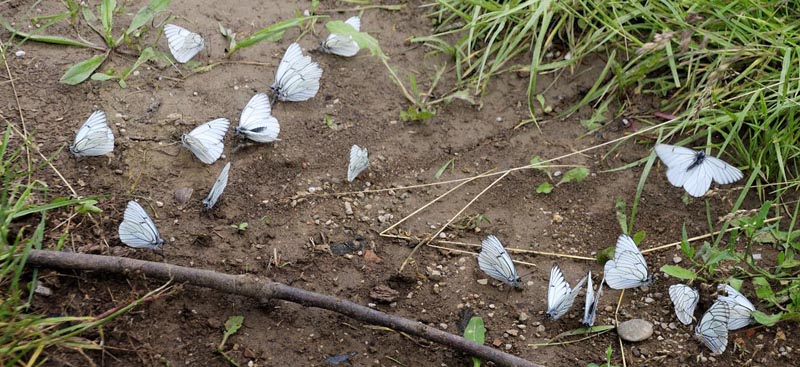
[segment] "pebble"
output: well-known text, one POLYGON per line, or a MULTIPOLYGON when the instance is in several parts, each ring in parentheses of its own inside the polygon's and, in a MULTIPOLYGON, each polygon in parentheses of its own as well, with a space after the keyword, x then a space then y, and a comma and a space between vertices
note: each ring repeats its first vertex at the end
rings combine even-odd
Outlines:
POLYGON ((344 203, 345 207, 345 211, 346 215, 353 215, 353 210, 350 202, 345 201, 344 203))
POLYGON ((644 301, 649 304, 650 303, 656 302, 655 301, 654 299, 650 297, 646 297, 644 301))
POLYGON ((620 323, 617 327, 617 332, 623 340, 631 342, 637 342, 645 340, 652 336, 653 332, 653 324, 645 320, 639 319, 633 319, 620 323))
POLYGON ((540 333, 544 333, 546 331, 546 327, 545 326, 540 324, 536 329, 536 332, 540 333))
POLYGON ((530 317, 529 315, 523 312, 519 314, 518 319, 520 322, 524 322, 528 320, 530 317))
POLYGON ((511 336, 516 337, 519 335, 519 330, 515 329, 509 329, 505 331, 505 332, 511 336))
POLYGON ((432 281, 433 281, 437 282, 442 280, 442 275, 441 271, 437 270, 430 270, 428 274, 428 278, 432 281))
POLYGON ((18 57, 22 58, 23 57, 26 55, 26 52, 22 50, 19 50, 15 52, 15 56, 18 57))
POLYGON ((679 256, 674 256, 673 259, 672 258, 674 264, 680 264, 678 263, 682 262, 682 258, 679 256))
POLYGON ((487 285, 488 283, 488 279, 478 279, 477 282, 478 284, 483 285, 487 285))
POLYGON ((50 296, 54 293, 53 292, 49 287, 44 286, 40 284, 37 284, 35 288, 34 293, 39 295, 46 296, 50 296))

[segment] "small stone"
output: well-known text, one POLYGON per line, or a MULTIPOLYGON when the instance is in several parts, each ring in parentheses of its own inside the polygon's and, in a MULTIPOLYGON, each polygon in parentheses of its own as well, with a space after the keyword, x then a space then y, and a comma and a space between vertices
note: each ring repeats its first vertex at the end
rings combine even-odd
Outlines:
POLYGON ((653 324, 645 320, 639 319, 633 319, 620 323, 617 327, 617 332, 622 339, 631 342, 637 342, 645 340, 652 336, 653 332, 653 324))
POLYGON ((445 330, 447 329, 448 325, 445 323, 440 323, 439 325, 440 329, 445 330))
POLYGON ((608 313, 613 311, 613 307, 611 306, 606 306, 604 309, 605 312, 608 313))
POLYGON ((377 301, 388 303, 394 302, 399 296, 399 292, 385 285, 378 285, 371 290, 369 294, 370 298, 377 301))
POLYGON ((558 170, 556 170, 553 174, 554 177, 558 177, 562 175, 562 171, 558 170))
POLYGON ((363 257, 366 261, 378 263, 382 263, 383 261, 374 251, 370 250, 366 250, 363 257))
POLYGON ((510 336, 517 337, 519 334, 519 330, 515 329, 508 329, 510 330, 506 330, 506 333, 510 335, 510 336))
POLYGON ((526 322, 530 317, 527 313, 523 312, 519 314, 518 319, 521 322, 526 322))
POLYGON ((654 299, 650 297, 646 297, 644 301, 649 304, 650 303, 656 302, 655 301, 654 299))
POLYGON ((15 52, 15 56, 21 58, 25 56, 26 54, 26 52, 22 50, 19 50, 15 52))
POLYGON ((182 114, 178 113, 171 113, 167 115, 166 120, 170 122, 172 122, 183 119, 182 118, 182 114))
POLYGON ((488 283, 488 279, 478 279, 477 282, 478 284, 483 285, 487 285, 488 283))
POLYGON ((554 213, 552 217, 552 221, 557 224, 562 222, 564 218, 559 214, 558 213, 554 213))
POLYGON ((502 340, 498 338, 495 338, 492 343, 492 345, 496 347, 500 347, 502 344, 502 340))
POLYGON ((677 256, 674 256, 672 260, 674 264, 680 264, 678 263, 682 262, 682 258, 681 257, 676 255, 677 256))
POLYGON ((536 331, 538 333, 544 333, 546 331, 546 327, 545 326, 540 324, 541 325, 537 326, 536 331))
POLYGON ((346 215, 353 215, 353 210, 350 202, 345 201, 344 203, 345 207, 345 211, 346 215))
POLYGON ((164 206, 164 203, 160 201, 156 201, 156 206, 159 207, 159 208, 164 206))
POLYGON ((37 284, 35 288, 34 293, 39 295, 46 296, 50 296, 54 293, 53 292, 49 287, 44 286, 40 284, 37 284))
POLYGON ((433 281, 437 282, 442 280, 442 275, 441 271, 433 269, 428 272, 428 278, 432 281, 433 281))
POLYGON ((507 350, 511 350, 513 346, 511 345, 513 344, 508 343, 510 344, 505 344, 505 349, 507 350))

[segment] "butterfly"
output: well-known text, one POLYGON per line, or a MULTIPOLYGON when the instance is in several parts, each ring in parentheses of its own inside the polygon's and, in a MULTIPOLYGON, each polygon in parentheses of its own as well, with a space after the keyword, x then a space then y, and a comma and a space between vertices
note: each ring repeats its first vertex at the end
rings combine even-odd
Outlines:
POLYGON ((114 135, 107 122, 106 116, 103 111, 94 111, 77 132, 74 142, 69 148, 72 154, 79 157, 86 156, 98 156, 106 154, 113 151, 114 147, 114 135))
POLYGON ((652 275, 648 275, 648 271, 646 263, 641 253, 635 243, 628 235, 623 234, 619 236, 616 246, 614 259, 606 262, 604 269, 606 282, 610 288, 617 289, 625 289, 643 286, 647 286, 652 283, 652 275))
POLYGON ((319 88, 319 81, 322 74, 322 68, 308 56, 304 56, 298 43, 292 43, 287 50, 282 59, 279 65, 275 76, 275 80, 271 88, 274 97, 281 101, 305 101, 315 96, 319 88))
POLYGON ((229 161, 223 168, 211 189, 207 197, 203 200, 202 205, 202 210, 207 211, 211 209, 216 203, 226 187, 228 182, 228 176, 231 165, 229 161))
POLYGON ((121 241, 129 247, 137 248, 160 249, 165 242, 161 237, 154 223, 142 207, 136 201, 129 201, 125 210, 123 220, 118 229, 118 233, 121 241))
POLYGON ((571 307, 576 297, 587 280, 587 276, 581 279, 576 285, 574 289, 570 289, 569 285, 565 279, 561 270, 557 264, 553 264, 551 269, 547 297, 547 308, 546 316, 550 319, 554 320, 559 318, 565 314, 571 307))
POLYGON ((699 197, 704 195, 710 187, 712 180, 719 184, 729 184, 744 178, 743 173, 735 167, 715 157, 707 156, 704 151, 696 151, 684 147, 661 144, 655 145, 655 151, 658 156, 667 167, 667 179, 674 187, 683 187, 690 196, 699 197))
POLYGON ((720 284, 718 287, 719 290, 724 290, 727 296, 719 296, 718 300, 726 302, 730 309, 728 325, 728 330, 736 330, 744 327, 750 324, 752 320, 752 314, 755 310, 755 308, 751 302, 744 296, 729 285, 720 284))
MULTIPOLYGON (((360 48, 358 44, 353 40, 351 36, 336 34, 330 34, 327 39, 321 42, 320 47, 322 51, 328 53, 346 57, 351 57, 357 54, 360 48)), ((356 31, 360 31, 361 20, 359 16, 353 16, 345 21, 345 23, 353 27, 356 31)))
POLYGON ((180 63, 185 63, 187 62, 204 48, 204 39, 198 34, 176 25, 172 24, 165 24, 164 30, 172 56, 180 63))
POLYGON ((730 310, 727 302, 717 299, 702 317, 700 321, 695 328, 695 337, 699 340, 711 350, 713 355, 720 355, 725 351, 728 339, 728 323, 730 310))
POLYGON ((271 115, 271 108, 269 100, 266 94, 258 93, 250 99, 242 112, 238 127, 235 128, 234 135, 242 135, 247 138, 256 142, 265 143, 275 141, 280 131, 280 126, 278 120, 271 115))
POLYGON ((669 294, 674 306, 675 313, 681 323, 688 325, 691 324, 693 320, 693 316, 695 308, 699 300, 699 294, 695 289, 683 284, 676 284, 669 287, 669 294))
POLYGON ((602 294, 603 286, 606 278, 602 278, 595 292, 593 289, 591 271, 588 272, 587 279, 587 289, 585 297, 585 307, 583 319, 581 321, 582 324, 587 327, 592 327, 594 324, 596 316, 596 312, 599 300, 602 294))
POLYGON ((204 163, 208 164, 212 164, 221 156, 224 146, 222 141, 226 133, 229 126, 229 121, 224 118, 219 118, 208 122, 197 127, 187 134, 183 134, 182 139, 182 144, 191 151, 204 163))
POLYGON ((478 261, 480 269, 493 278, 501 281, 506 284, 515 288, 522 288, 522 281, 517 272, 511 258, 498 239, 494 236, 490 235, 481 242, 481 251, 478 257, 478 261))
POLYGON ((362 148, 357 145, 352 145, 350 153, 350 159, 348 169, 348 181, 351 182, 363 171, 369 167, 369 161, 368 152, 366 148, 362 148))

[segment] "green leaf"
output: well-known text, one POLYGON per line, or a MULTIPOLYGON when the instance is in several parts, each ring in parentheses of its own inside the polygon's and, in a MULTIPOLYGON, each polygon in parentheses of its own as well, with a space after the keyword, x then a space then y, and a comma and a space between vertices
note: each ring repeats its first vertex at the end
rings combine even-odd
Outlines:
POLYGON ((682 227, 681 242, 681 251, 690 259, 694 258, 695 251, 691 244, 689 243, 688 238, 688 232, 687 234, 685 223, 684 223, 682 227))
POLYGON ((623 234, 628 234, 627 217, 627 212, 626 205, 625 201, 621 198, 617 198, 615 205, 615 210, 617 219, 620 226, 623 234))
POLYGON ((116 0, 102 0, 99 11, 100 15, 100 19, 104 29, 106 41, 109 46, 113 46, 113 36, 112 38, 111 33, 113 26, 113 14, 116 8, 116 0))
POLYGON ((752 317, 759 323, 766 326, 772 326, 782 319, 782 317, 784 312, 780 312, 777 314, 768 315, 760 311, 757 310, 752 312, 752 317))
MULTIPOLYGON (((464 331, 464 338, 479 344, 483 345, 485 341, 485 335, 486 331, 483 319, 477 316, 473 316, 470 320, 467 326, 464 331)), ((473 367, 478 367, 481 365, 481 361, 477 358, 473 357, 473 367)))
POLYGON ((147 6, 140 9, 134 17, 125 33, 131 35, 141 27, 150 22, 154 18, 155 14, 165 10, 170 4, 171 0, 151 0, 147 6))
POLYGON ((91 7, 87 6, 81 6, 82 14, 85 20, 91 25, 97 24, 96 23, 98 19, 92 11, 91 7))
POLYGON ((95 72, 97 73, 92 74, 91 78, 92 80, 101 81, 105 81, 115 79, 117 79, 117 76, 112 74, 108 74, 99 72, 95 72))
POLYGON ((422 121, 434 117, 435 113, 432 111, 424 109, 418 109, 414 106, 409 106, 407 110, 403 111, 401 109, 400 115, 401 119, 405 122, 412 121, 422 121))
POLYGON ((97 200, 87 199, 89 200, 85 200, 77 206, 77 212, 84 215, 89 213, 98 214, 102 212, 102 209, 98 208, 95 204, 97 204, 97 200))
POLYGON ((661 267, 661 271, 667 274, 676 278, 687 280, 693 280, 697 278, 697 274, 692 270, 684 268, 680 266, 674 265, 665 265, 661 267))
POLYGON ((610 246, 597 253, 596 257, 596 261, 601 264, 604 264, 609 260, 613 259, 615 254, 615 246, 610 246))
POLYGON ((64 37, 43 35, 36 35, 19 31, 13 28, 4 18, 0 16, 0 24, 2 24, 4 28, 17 37, 39 42, 45 43, 79 47, 88 48, 94 47, 93 45, 83 42, 64 37))
POLYGON ((553 189, 553 185, 547 182, 545 182, 541 184, 536 188, 536 193, 543 194, 547 194, 551 193, 553 189))
POLYGON ((364 32, 358 32, 351 26, 341 21, 331 21, 326 23, 326 27, 331 34, 337 34, 345 36, 349 36, 360 46, 358 47, 369 49, 372 55, 384 60, 388 59, 381 49, 379 43, 375 38, 364 32))
POLYGON ((324 118, 324 121, 327 127, 333 130, 335 130, 337 129, 337 125, 335 123, 333 119, 330 115, 326 114, 324 118))
POLYGON ((229 50, 228 55, 229 56, 236 50, 251 46, 265 40, 269 40, 275 42, 280 41, 286 31, 292 28, 301 26, 303 21, 313 19, 320 18, 320 16, 312 16, 308 17, 299 17, 286 20, 279 22, 262 29, 243 39, 237 42, 235 46, 229 50))
POLYGON ((65 74, 61 77, 60 82, 70 85, 77 85, 89 78, 96 69, 105 61, 106 57, 105 55, 97 55, 78 63, 69 68, 65 74))
POLYGON ((225 330, 224 334, 226 338, 236 333, 240 329, 243 324, 244 316, 231 316, 225 323, 225 330))
POLYGON ((738 291, 740 290, 743 284, 743 280, 731 277, 732 278, 727 279, 727 283, 732 287, 738 291))
POLYGON ((580 182, 584 180, 589 174, 589 170, 584 167, 578 167, 570 170, 565 173, 561 180, 556 186, 564 183, 573 182, 580 182))
POLYGON ((642 230, 635 233, 634 234, 632 238, 633 240, 637 245, 637 246, 641 243, 642 243, 646 236, 646 232, 643 230, 642 230))
POLYGON ((151 47, 147 47, 141 52, 139 57, 132 67, 125 72, 123 74, 120 80, 122 81, 126 79, 132 72, 138 68, 144 63, 156 58, 157 56, 155 51, 151 47))
POLYGON ((775 298, 775 294, 766 278, 760 277, 755 277, 752 281, 756 289, 756 295, 760 298, 772 302, 775 298))
POLYGON ((434 176, 434 178, 438 180, 443 174, 447 169, 449 167, 455 168, 454 167, 454 159, 451 159, 448 161, 442 166, 438 169, 434 176))
POLYGON ((538 166, 542 164, 543 160, 540 156, 536 155, 538 156, 533 156, 530 160, 530 165, 534 167, 536 169, 542 170, 544 168, 538 166))

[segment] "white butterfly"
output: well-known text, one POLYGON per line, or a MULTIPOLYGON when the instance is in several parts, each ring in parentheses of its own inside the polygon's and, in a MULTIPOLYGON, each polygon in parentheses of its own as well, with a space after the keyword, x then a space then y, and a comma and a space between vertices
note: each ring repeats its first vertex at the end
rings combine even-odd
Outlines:
POLYGON ((235 128, 235 135, 242 135, 249 139, 257 142, 264 143, 275 141, 280 131, 280 126, 278 120, 271 115, 271 108, 269 100, 266 94, 258 93, 248 102, 241 115, 238 127, 235 128))
POLYGON ((228 182, 229 171, 231 164, 229 161, 223 168, 211 189, 209 193, 202 203, 202 207, 203 211, 211 210, 216 203, 226 187, 228 182))
POLYGON ((683 187, 690 196, 701 197, 707 192, 711 184, 712 180, 719 184, 730 184, 743 178, 743 173, 738 169, 715 157, 707 156, 704 151, 696 151, 684 147, 661 144, 657 144, 655 148, 655 152, 668 168, 667 175, 669 182, 676 187, 683 187))
POLYGON ((553 264, 550 275, 547 297, 547 308, 546 316, 550 319, 554 320, 559 318, 565 314, 571 307, 576 297, 587 280, 587 276, 581 279, 576 285, 574 289, 570 289, 569 285, 565 279, 562 272, 557 264, 553 264))
POLYGON ((74 142, 69 148, 71 153, 75 156, 98 156, 106 154, 113 151, 114 147, 114 135, 107 122, 106 116, 103 111, 94 111, 77 132, 74 142))
POLYGON ((750 324, 752 320, 752 314, 755 310, 755 308, 751 302, 744 296, 729 285, 720 284, 717 289, 726 291, 727 296, 719 296, 718 300, 726 302, 728 304, 730 311, 728 326, 728 330, 736 330, 744 327, 750 324))
POLYGON ((224 118, 219 118, 208 122, 197 127, 187 134, 183 134, 182 139, 182 144, 196 155, 203 163, 210 164, 214 163, 221 155, 223 151, 224 145, 222 141, 229 127, 229 121, 224 118))
POLYGON ((362 148, 357 145, 352 145, 350 153, 350 159, 348 169, 348 181, 351 182, 362 172, 369 167, 369 161, 368 152, 366 148, 362 148))
POLYGON ((728 321, 730 312, 728 303, 717 299, 702 317, 700 321, 695 328, 695 337, 699 340, 711 350, 713 355, 720 355, 725 351, 728 339, 728 321))
POLYGON ((618 239, 615 250, 614 260, 607 261, 604 268, 606 282, 610 288, 617 289, 625 289, 643 286, 647 286, 652 283, 652 276, 648 275, 648 271, 646 263, 641 253, 635 243, 628 235, 622 234, 618 239))
MULTIPOLYGON (((351 57, 357 54, 360 48, 357 43, 353 40, 351 36, 336 34, 330 34, 327 39, 321 42, 320 47, 323 52, 334 54, 346 57, 351 57)), ((345 23, 353 27, 356 31, 360 31, 361 20, 359 16, 353 16, 345 21, 345 23)))
POLYGON ((498 239, 495 236, 491 235, 482 241, 480 254, 478 256, 478 261, 480 269, 493 278, 501 281, 506 284, 515 288, 522 288, 522 281, 517 272, 511 258, 498 239))
POLYGON ((319 81, 322 74, 322 68, 308 56, 304 56, 298 43, 292 43, 287 50, 282 59, 278 67, 275 77, 275 81, 271 87, 274 97, 282 101, 305 101, 315 96, 319 88, 319 81))
POLYGON ((118 229, 118 233, 121 241, 128 246, 135 248, 139 248, 158 249, 162 247, 165 241, 161 237, 154 223, 142 207, 136 201, 129 201, 125 210, 123 220, 118 229))
POLYGON ((674 306, 675 313, 679 320, 684 324, 688 325, 692 323, 695 308, 699 300, 699 294, 695 289, 683 284, 676 284, 669 287, 669 294, 674 306))
POLYGON ((165 24, 164 30, 172 56, 180 63, 185 63, 187 62, 204 48, 204 39, 198 34, 176 25, 170 24, 165 24))
POLYGON ((591 271, 588 272, 587 279, 587 290, 586 292, 584 316, 580 323, 587 327, 592 327, 594 324, 596 316, 596 312, 600 298, 602 294, 605 278, 602 278, 595 292, 593 289, 591 271))

